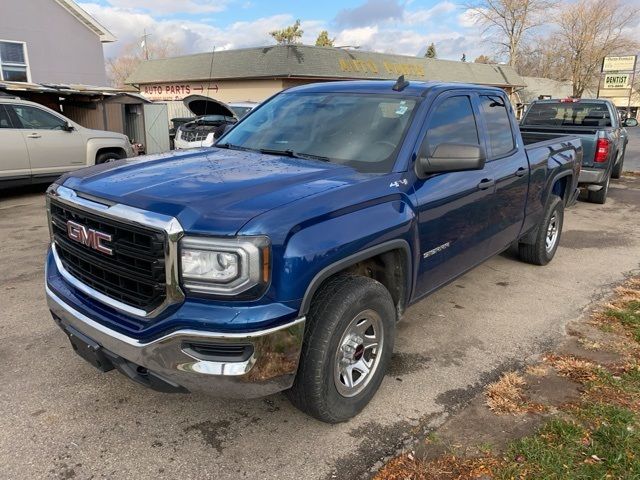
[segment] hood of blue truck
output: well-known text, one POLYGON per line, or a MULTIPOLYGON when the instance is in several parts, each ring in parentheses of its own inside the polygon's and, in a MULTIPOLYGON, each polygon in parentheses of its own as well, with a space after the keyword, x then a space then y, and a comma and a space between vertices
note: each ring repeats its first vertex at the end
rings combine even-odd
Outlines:
POLYGON ((363 177, 350 168, 326 162, 212 148, 135 158, 99 165, 74 172, 62 180, 65 186, 92 196, 158 213, 177 217, 186 232, 223 235, 233 235, 247 222, 262 213, 311 195, 361 181, 363 177))

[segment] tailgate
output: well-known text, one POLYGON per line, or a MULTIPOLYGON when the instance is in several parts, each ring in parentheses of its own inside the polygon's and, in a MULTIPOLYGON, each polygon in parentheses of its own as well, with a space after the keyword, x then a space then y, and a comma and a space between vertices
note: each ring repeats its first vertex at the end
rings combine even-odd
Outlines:
POLYGON ((520 127, 523 139, 525 145, 538 142, 549 140, 563 136, 571 135, 580 139, 582 144, 583 152, 583 158, 582 165, 586 167, 590 167, 594 165, 595 151, 598 135, 598 129, 592 129, 572 128, 520 127))

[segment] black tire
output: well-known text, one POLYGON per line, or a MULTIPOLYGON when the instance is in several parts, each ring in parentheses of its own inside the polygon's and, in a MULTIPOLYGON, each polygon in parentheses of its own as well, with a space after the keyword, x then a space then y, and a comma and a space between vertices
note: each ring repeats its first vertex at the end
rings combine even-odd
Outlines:
POLYGON ((560 241, 562 231, 564 215, 564 203, 562 199, 556 195, 552 195, 543 218, 538 229, 534 244, 528 244, 520 243, 518 248, 520 259, 526 262, 537 265, 546 265, 551 261, 555 254, 560 241), (548 249, 547 240, 551 234, 551 223, 555 221, 555 238, 548 249))
POLYGON ((610 182, 611 175, 607 175, 604 182, 600 184, 603 187, 599 190, 595 191, 588 191, 587 198, 588 202, 592 203, 601 204, 605 204, 607 199, 610 182))
MULTIPOLYGON (((380 386, 391 358, 395 336, 396 311, 390 293, 381 283, 367 277, 352 275, 338 275, 326 281, 314 296, 307 318, 304 341, 299 366, 293 387, 285 393, 294 406, 319 420, 329 423, 343 422, 357 415, 370 401, 380 386), (351 327, 363 314, 374 315, 370 312, 376 313, 381 329, 378 352, 369 352, 369 358, 365 358, 367 350, 360 344, 353 350, 351 361, 361 360, 373 362, 369 377, 365 374, 359 388, 354 380, 351 388, 342 382, 343 377, 340 368, 352 366, 349 359, 338 358, 348 346, 342 341, 350 338, 351 327), (344 396, 338 389, 346 390, 354 396, 344 396), (362 346, 360 357, 355 357, 362 346)), ((372 330, 366 330, 356 342, 364 344, 363 338, 372 330)))
POLYGON ((621 176, 623 171, 624 159, 626 151, 626 148, 623 152, 619 161, 613 168, 612 171, 611 178, 615 179, 619 179, 621 176))
POLYGON ((110 162, 123 158, 121 154, 113 152, 105 152, 107 153, 102 153, 97 155, 96 160, 96 165, 99 164, 110 162))

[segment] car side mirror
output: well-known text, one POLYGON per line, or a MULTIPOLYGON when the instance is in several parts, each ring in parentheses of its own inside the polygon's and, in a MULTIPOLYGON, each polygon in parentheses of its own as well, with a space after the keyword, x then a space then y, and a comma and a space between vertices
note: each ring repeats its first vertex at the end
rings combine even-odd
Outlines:
POLYGON ((624 120, 623 125, 625 127, 634 127, 638 126, 638 120, 634 118, 628 118, 624 120))
POLYGON ((65 123, 64 127, 63 125, 63 130, 69 132, 73 132, 71 131, 75 130, 75 127, 69 123, 65 123))
POLYGON ((419 177, 423 178, 430 174, 459 171, 474 170, 481 170, 484 166, 486 159, 482 148, 478 145, 446 143, 442 143, 436 147, 431 155, 427 155, 426 151, 422 152, 417 161, 417 172, 419 177))

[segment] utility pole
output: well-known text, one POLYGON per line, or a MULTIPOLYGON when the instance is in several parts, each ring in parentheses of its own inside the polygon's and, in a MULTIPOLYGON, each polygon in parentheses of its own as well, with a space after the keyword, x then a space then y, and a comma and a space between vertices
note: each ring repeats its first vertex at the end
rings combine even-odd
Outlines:
POLYGON ((149 60, 149 54, 147 42, 148 37, 152 34, 146 34, 146 29, 144 29, 142 38, 141 47, 143 50, 145 60, 149 60))

